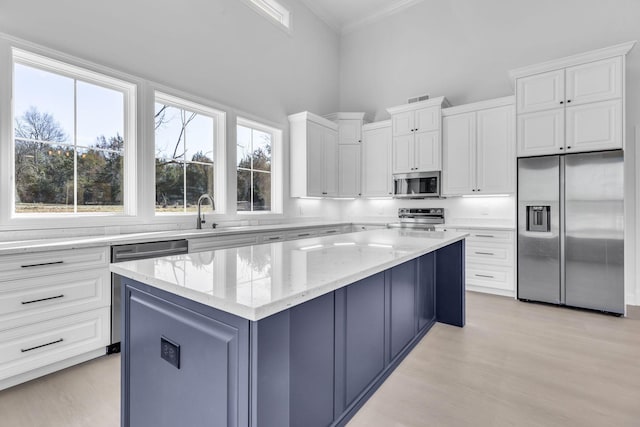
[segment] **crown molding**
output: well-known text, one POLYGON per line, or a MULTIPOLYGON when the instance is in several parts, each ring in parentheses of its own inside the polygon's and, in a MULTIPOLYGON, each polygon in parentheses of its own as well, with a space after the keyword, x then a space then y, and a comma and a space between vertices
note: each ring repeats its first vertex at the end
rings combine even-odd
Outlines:
POLYGON ((434 98, 424 101, 392 107, 387 108, 387 112, 392 115, 405 112, 427 107, 436 106, 440 106, 441 108, 445 108, 450 107, 450 103, 445 97, 441 96, 441 97, 434 98))
POLYGON ((621 56, 625 55, 632 49, 636 42, 636 40, 631 41, 604 48, 594 50, 554 60, 544 62, 516 69, 509 71, 509 76, 513 82, 518 78, 530 75, 538 74, 546 72, 600 60, 617 56, 621 56))
POLYGON ((363 125, 363 131, 376 130, 376 129, 391 128, 392 124, 390 118, 389 120, 379 121, 366 124, 363 125))
POLYGON ((324 8, 320 6, 312 0, 300 0, 309 10, 334 31, 340 35, 342 28, 340 23, 338 19, 330 13, 324 8))
POLYGON ((481 101, 442 109, 442 117, 447 116, 465 113, 506 106, 513 106, 515 103, 515 96, 512 95, 504 97, 481 101))
POLYGON ((335 130, 338 130, 338 124, 316 114, 306 111, 302 112, 291 115, 288 116, 289 122, 292 123, 302 121, 311 121, 322 126, 335 130))
MULTIPOLYGON (((366 25, 374 23, 394 14, 413 6, 424 1, 425 0, 399 0, 388 6, 363 18, 352 21, 342 26, 341 33, 344 35, 352 32, 366 25)), ((311 0, 302 0, 306 2, 311 0)))

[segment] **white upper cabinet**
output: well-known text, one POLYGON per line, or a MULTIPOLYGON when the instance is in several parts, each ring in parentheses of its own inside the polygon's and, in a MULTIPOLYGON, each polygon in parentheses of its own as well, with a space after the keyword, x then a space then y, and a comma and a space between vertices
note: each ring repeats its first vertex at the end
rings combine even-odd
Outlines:
POLYGON ((290 126, 290 185, 291 197, 329 197, 338 195, 338 127, 335 123, 309 112, 304 112, 289 116, 290 126))
POLYGON ((361 146, 353 144, 339 144, 338 147, 338 195, 345 197, 356 197, 361 195, 361 146))
POLYGON ((516 81, 517 117, 517 153, 518 157, 617 149, 624 148, 625 57, 636 41, 602 49, 512 71, 511 75, 516 81))
POLYGON ((622 97, 622 87, 623 83, 622 75, 622 57, 615 57, 604 60, 589 63, 569 68, 566 69, 566 101, 568 107, 575 105, 620 98, 622 97))
POLYGON ((386 109, 391 114, 392 132, 393 137, 392 144, 392 173, 398 173, 441 171, 441 108, 449 106, 447 99, 442 97, 386 109))
POLYGON ((500 194, 513 193, 515 189, 515 167, 516 163, 515 152, 514 115, 513 97, 507 97, 447 109, 443 109, 443 195, 452 196, 474 194, 500 194))
POLYGON ((392 127, 390 121, 367 124, 363 128, 362 163, 362 195, 366 197, 387 197, 393 194, 392 181, 391 147, 392 143, 392 127))
POLYGON ((518 113, 521 114, 563 107, 565 94, 564 83, 564 69, 554 71, 523 78, 517 80, 517 91, 518 113))

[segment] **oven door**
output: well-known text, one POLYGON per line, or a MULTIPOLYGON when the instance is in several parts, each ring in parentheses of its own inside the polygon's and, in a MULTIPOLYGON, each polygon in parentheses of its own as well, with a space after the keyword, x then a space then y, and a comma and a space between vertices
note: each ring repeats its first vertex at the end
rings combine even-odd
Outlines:
POLYGON ((440 197, 440 172, 418 172, 420 173, 398 174, 394 174, 394 197, 399 198, 415 198, 440 197))

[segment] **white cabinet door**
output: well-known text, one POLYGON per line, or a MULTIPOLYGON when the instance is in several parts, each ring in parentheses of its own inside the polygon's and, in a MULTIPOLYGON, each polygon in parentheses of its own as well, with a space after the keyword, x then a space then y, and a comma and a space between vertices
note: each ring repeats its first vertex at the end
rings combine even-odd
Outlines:
POLYGON ((443 121, 443 184, 442 191, 443 195, 462 195, 472 193, 476 187, 476 112, 467 113, 444 117, 443 121))
POLYGON ((362 142, 362 120, 349 120, 343 119, 338 121, 339 128, 338 132, 338 136, 339 144, 358 144, 362 142))
POLYGON ((566 146, 567 152, 575 152, 622 148, 622 100, 616 100, 587 104, 566 108, 566 146))
POLYGON ((562 154, 564 151, 564 117, 565 109, 559 109, 518 115, 518 125, 517 144, 519 157, 552 154, 562 154))
POLYGON ((548 72, 518 79, 516 86, 518 109, 519 114, 552 109, 557 108, 563 105, 565 97, 564 84, 564 69, 548 72))
POLYGON ((393 138, 393 173, 405 173, 412 172, 414 168, 414 133, 408 135, 396 137, 393 138))
POLYGON ((440 131, 425 132, 415 132, 415 171, 436 171, 441 170, 440 131))
POLYGON ((339 182, 338 184, 340 196, 356 197, 360 195, 360 181, 361 171, 360 167, 361 159, 361 146, 358 144, 353 144, 341 145, 338 146, 338 156, 339 160, 338 175, 339 182))
POLYGON ((323 162, 324 128, 316 123, 308 122, 307 127, 307 178, 307 195, 319 197, 323 195, 324 188, 324 169, 323 162))
POLYGON ((477 111, 477 180, 476 191, 482 194, 492 194, 511 193, 515 192, 515 169, 516 165, 514 127, 514 108, 510 106, 477 111))
POLYGON ((419 109, 415 111, 415 121, 414 123, 416 132, 424 132, 437 130, 440 128, 441 108, 438 106, 434 107, 430 107, 419 109))
MULTIPOLYGON (((324 177, 324 188, 323 195, 328 196, 334 196, 338 194, 338 170, 337 166, 338 162, 338 155, 337 132, 331 129, 324 128, 323 137, 324 177)), ((312 157, 309 161, 313 161, 312 157)))
POLYGON ((601 101, 618 98, 622 98, 622 56, 589 63, 573 67, 567 68, 566 73, 566 95, 567 107, 574 105, 601 101))
POLYGON ((363 178, 362 183, 362 194, 365 196, 387 196, 392 194, 391 149, 391 144, 392 138, 390 126, 385 128, 375 129, 365 131, 363 136, 362 155, 363 178))
POLYGON ((398 136, 409 135, 413 133, 414 125, 414 111, 410 111, 402 113, 392 115, 392 121, 393 135, 394 137, 398 136))

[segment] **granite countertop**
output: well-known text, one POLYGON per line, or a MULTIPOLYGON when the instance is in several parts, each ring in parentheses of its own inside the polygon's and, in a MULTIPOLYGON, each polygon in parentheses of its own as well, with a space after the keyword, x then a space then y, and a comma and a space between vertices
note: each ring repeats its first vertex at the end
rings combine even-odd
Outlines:
POLYGON ((43 251, 73 249, 155 241, 203 238, 236 234, 276 231, 283 231, 316 227, 326 227, 346 225, 350 225, 350 222, 333 221, 335 222, 304 222, 281 224, 246 226, 222 227, 214 229, 210 228, 166 231, 120 234, 116 235, 86 236, 63 238, 35 239, 0 242, 0 255, 16 254, 43 251))
POLYGON ((433 232, 384 229, 234 248, 120 263, 109 265, 112 272, 250 320, 259 320, 420 256, 465 238, 468 234, 453 232, 433 232))

